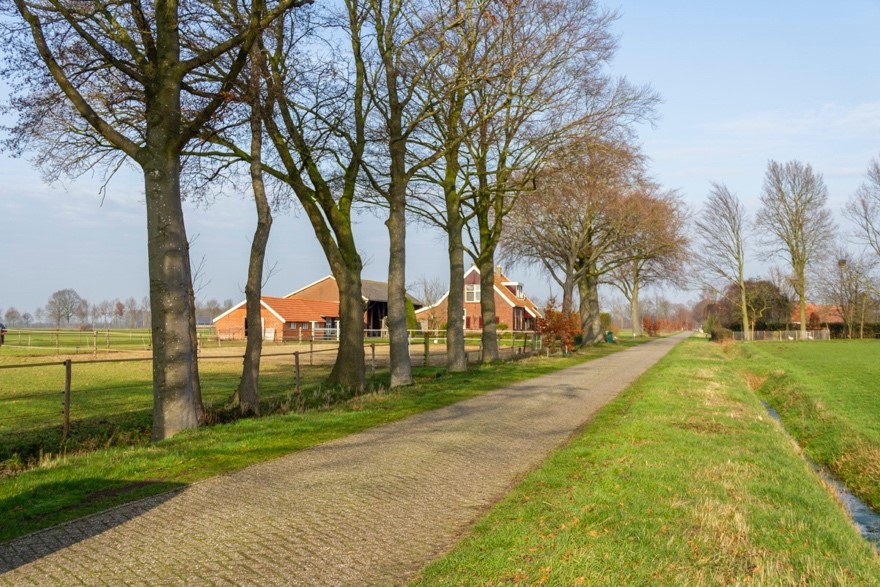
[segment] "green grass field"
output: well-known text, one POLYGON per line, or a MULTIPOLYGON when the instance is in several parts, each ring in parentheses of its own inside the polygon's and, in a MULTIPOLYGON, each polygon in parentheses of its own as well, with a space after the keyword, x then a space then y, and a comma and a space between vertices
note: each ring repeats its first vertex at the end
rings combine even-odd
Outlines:
POLYGON ((876 510, 880 510, 880 340, 815 342, 803 344, 767 343, 738 346, 738 365, 751 384, 766 401, 780 412, 786 426, 813 460, 827 467, 852 490, 876 510))
MULTIPOLYGON (((314 410, 298 411, 289 364, 264 369, 261 379, 262 398, 275 398, 275 414, 263 417, 245 419, 184 432, 164 442, 148 444, 149 404, 135 411, 145 429, 139 434, 116 433, 121 441, 84 445, 81 451, 41 456, 28 469, 0 478, 0 541, 117 505, 266 460, 423 411, 448 405, 502 386, 605 355, 647 341, 643 339, 612 345, 599 345, 567 358, 534 357, 526 360, 471 368, 467 373, 450 374, 436 367, 414 369, 417 385, 387 392, 388 373, 378 373, 374 383, 380 391, 340 402, 320 382, 320 372, 304 384, 303 395, 311 399, 314 410)), ((109 401, 120 402, 120 411, 127 402, 141 402, 150 389, 147 371, 130 367, 140 363, 103 363, 95 366, 94 380, 105 386, 103 400, 97 400, 94 409, 109 401)), ((202 372, 204 389, 215 388, 214 396, 225 400, 237 381, 241 362, 223 368, 221 363, 208 362, 202 372)))
POLYGON ((738 350, 691 338, 677 348, 609 406, 570 445, 559 451, 542 467, 528 476, 505 500, 491 511, 455 549, 426 569, 415 585, 779 585, 880 585, 880 557, 857 533, 840 507, 777 424, 770 419, 742 375, 738 350))

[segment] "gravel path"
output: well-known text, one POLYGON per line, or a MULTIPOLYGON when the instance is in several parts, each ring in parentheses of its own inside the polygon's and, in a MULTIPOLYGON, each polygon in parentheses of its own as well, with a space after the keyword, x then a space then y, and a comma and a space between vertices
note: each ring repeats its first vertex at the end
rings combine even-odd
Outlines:
POLYGON ((8 542, 0 545, 0 585, 367 585, 399 585, 453 545, 487 508, 503 497, 517 481, 575 433, 602 407, 681 340, 681 335, 644 344, 585 364, 511 386, 495 392, 348 437, 8 542))

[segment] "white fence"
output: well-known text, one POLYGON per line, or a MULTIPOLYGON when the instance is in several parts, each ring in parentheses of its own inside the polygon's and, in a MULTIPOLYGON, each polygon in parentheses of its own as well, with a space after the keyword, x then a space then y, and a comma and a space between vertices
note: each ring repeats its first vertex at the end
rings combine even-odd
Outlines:
MULTIPOLYGON (((831 340, 830 331, 826 329, 806 331, 805 337, 800 330, 770 331, 754 331, 750 333, 752 336, 751 340, 758 341, 786 341, 809 340, 831 340)), ((736 341, 743 341, 743 332, 734 330, 733 334, 736 341)))

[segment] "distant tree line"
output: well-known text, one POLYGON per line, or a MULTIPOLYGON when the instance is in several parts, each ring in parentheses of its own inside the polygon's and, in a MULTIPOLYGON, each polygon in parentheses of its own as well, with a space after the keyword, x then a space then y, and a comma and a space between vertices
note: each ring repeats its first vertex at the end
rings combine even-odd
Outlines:
POLYGON ((795 321, 803 336, 807 330, 829 326, 827 316, 835 316, 834 334, 851 338, 873 336, 872 324, 880 321, 880 276, 876 273, 880 260, 880 158, 869 163, 865 181, 845 205, 844 214, 857 228, 853 233, 842 233, 832 220, 827 204, 828 194, 822 175, 800 161, 768 162, 761 194, 761 206, 752 219, 738 197, 721 184, 714 184, 695 222, 698 232, 694 271, 704 291, 694 310, 696 319, 742 331, 747 341, 754 330, 790 329, 795 321), (767 278, 747 277, 747 258, 753 254, 780 259, 783 265, 772 268, 767 278), (821 313, 807 311, 808 300, 825 306, 821 313), (748 245, 753 239, 758 244, 753 251, 748 245))
MULTIPOLYGON (((7 327, 12 328, 47 327, 63 328, 74 327, 91 329, 96 328, 149 328, 151 323, 149 297, 144 297, 139 301, 135 298, 107 300, 91 304, 72 289, 62 289, 53 293, 44 306, 37 307, 32 314, 28 312, 22 313, 14 307, 9 307, 2 313, 7 327)), ((196 317, 199 325, 209 325, 215 317, 233 306, 233 300, 227 299, 220 303, 217 299, 196 302, 196 317)))

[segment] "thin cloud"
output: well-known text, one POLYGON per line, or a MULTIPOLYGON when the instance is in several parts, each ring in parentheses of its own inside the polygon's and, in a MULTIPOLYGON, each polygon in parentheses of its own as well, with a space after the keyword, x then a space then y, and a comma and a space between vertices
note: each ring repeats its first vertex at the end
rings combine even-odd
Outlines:
POLYGON ((787 138, 814 136, 820 136, 834 139, 875 137, 880 131, 880 102, 870 102, 849 107, 831 103, 823 105, 819 108, 798 112, 778 111, 756 112, 734 119, 706 125, 707 130, 725 132, 743 136, 787 138))

